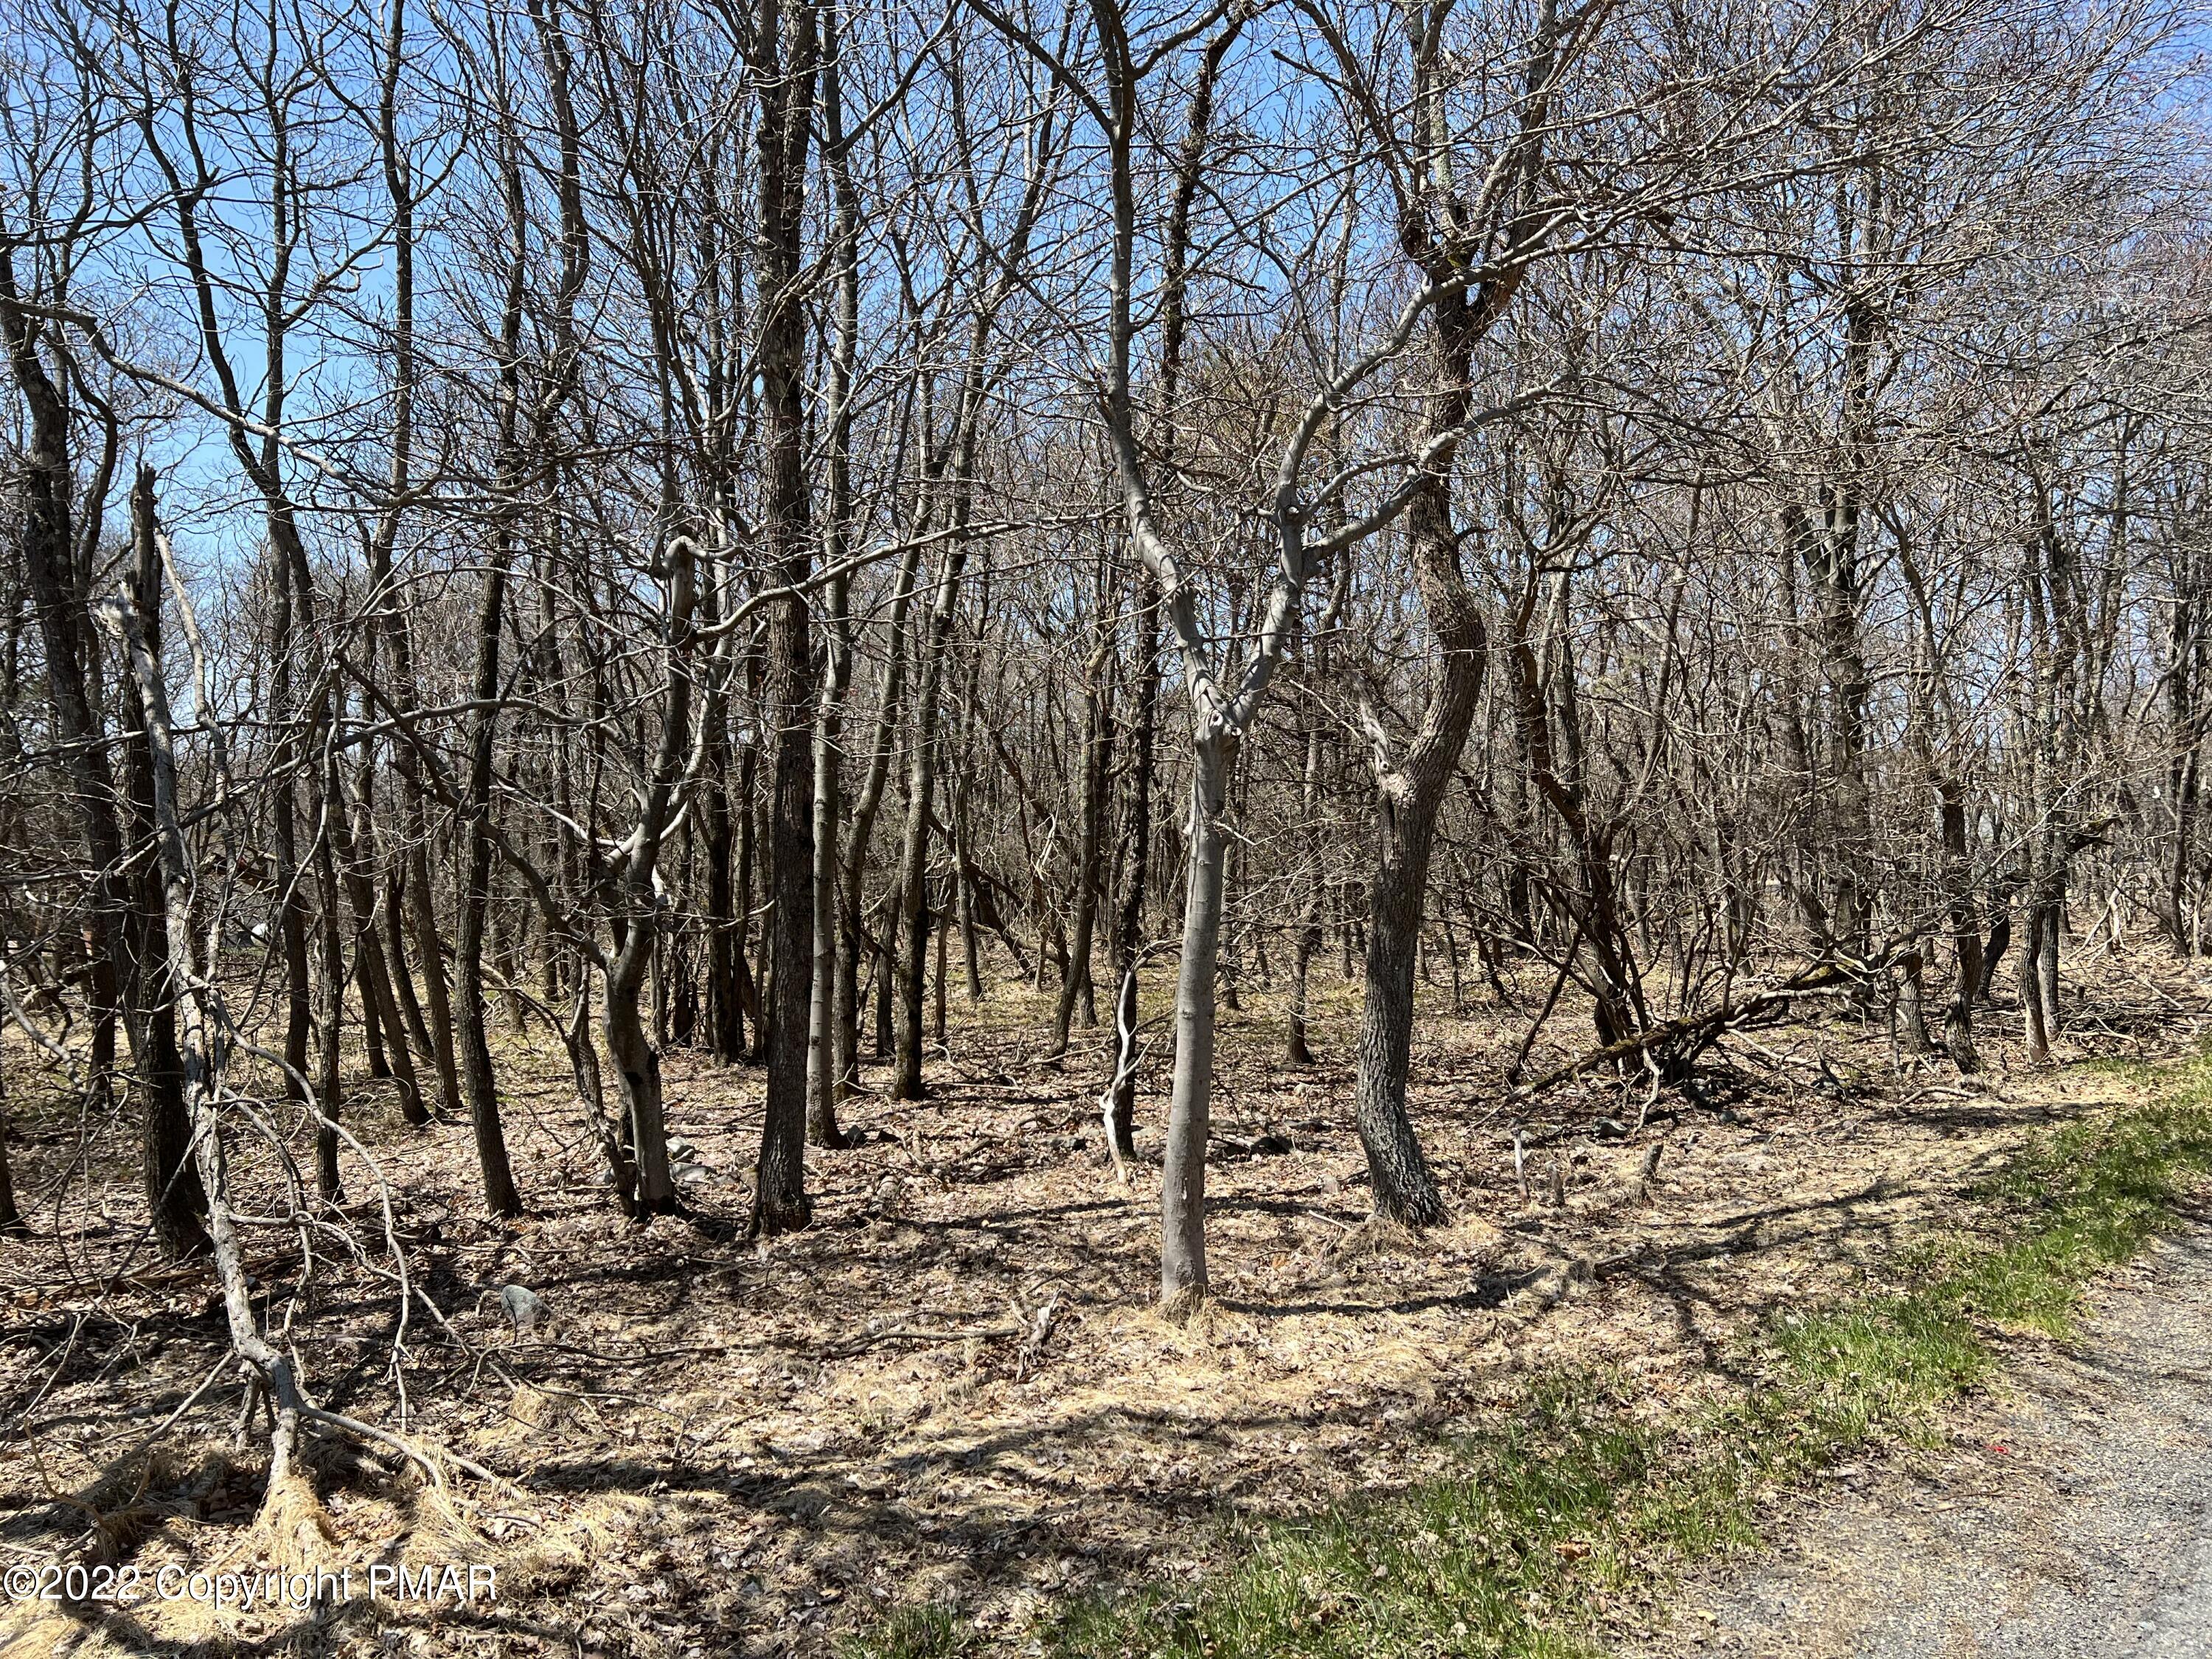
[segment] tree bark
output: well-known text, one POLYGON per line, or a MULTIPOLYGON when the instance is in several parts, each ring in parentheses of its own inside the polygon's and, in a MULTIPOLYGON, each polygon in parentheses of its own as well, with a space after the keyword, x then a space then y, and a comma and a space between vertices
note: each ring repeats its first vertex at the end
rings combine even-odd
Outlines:
POLYGON ((1145 593, 1139 612, 1132 695, 1137 705, 1126 793, 1111 954, 1115 980, 1116 1056, 1110 1085, 1109 1135, 1120 1156, 1133 1156, 1139 959, 1143 945, 1143 912, 1149 868, 1158 709, 1161 608, 1152 580, 1140 567, 1135 579, 1145 593))
POLYGON ((1463 749, 1480 694, 1488 636, 1483 617, 1460 568, 1450 477, 1460 429, 1472 404, 1473 348, 1504 297, 1492 292, 1474 304, 1463 293, 1447 292, 1431 310, 1431 365, 1437 398, 1430 416, 1431 460, 1407 510, 1407 540, 1418 589, 1436 642, 1428 703, 1420 725, 1400 760, 1391 764, 1379 722, 1369 716, 1377 746, 1376 858, 1369 885, 1369 950, 1355 1089, 1356 1112, 1377 1216, 1412 1226, 1431 1226, 1444 1218, 1443 1198, 1422 1152, 1407 1106, 1416 970, 1430 861, 1437 816, 1463 749))
MULTIPOLYGON (((804 190, 819 60, 817 7, 760 0, 750 64, 759 101, 761 307, 757 356, 766 428, 766 535, 772 568, 783 586, 795 587, 807 578, 811 554, 805 402, 805 319, 798 290, 803 266, 804 190)), ((766 1101, 750 1231, 769 1235, 805 1224, 811 1212, 803 1182, 814 910, 811 732, 814 714, 806 602, 796 592, 769 609, 764 714, 770 733, 773 911, 766 1101)))
POLYGON ((1324 887, 1318 817, 1322 737, 1318 723, 1309 716, 1309 695, 1302 689, 1297 705, 1298 748, 1303 751, 1300 793, 1301 821, 1298 830, 1304 890, 1293 937, 1285 1059, 1288 1065, 1303 1067, 1315 1063, 1308 1040, 1310 964, 1322 945, 1322 906, 1324 887))
POLYGON ((267 1490, 273 1498, 295 1476, 304 1401, 286 1356, 261 1334, 229 1200, 226 1146, 219 1115, 228 1035, 211 1029, 207 979, 198 963, 191 909, 196 872, 185 842, 176 795, 172 722, 158 659, 149 647, 143 620, 133 606, 118 605, 112 612, 125 639, 128 660, 149 741, 165 925, 165 968, 183 1014, 182 1089, 199 1183, 206 1202, 207 1229, 234 1349, 258 1372, 273 1405, 276 1421, 267 1490))
POLYGON ((1176 1051, 1163 1183, 1162 1307, 1173 1313, 1204 1298, 1207 1290, 1205 1229, 1206 1162, 1216 1026, 1213 981, 1218 966, 1226 838, 1222 822, 1228 775, 1234 762, 1236 741, 1232 736, 1203 732, 1194 740, 1192 789, 1188 821, 1189 871, 1176 1008, 1176 1051))
POLYGON ((29 417, 28 441, 22 458, 24 581, 39 627, 57 740, 85 845, 90 879, 83 927, 88 960, 88 1012, 93 1025, 86 1068, 95 1108, 113 1097, 116 1056, 115 1034, 122 1007, 123 896, 118 887, 124 848, 112 782, 94 714, 85 668, 87 624, 77 585, 71 499, 76 480, 69 446, 70 408, 40 355, 42 330, 27 313, 17 284, 12 240, 0 238, 0 320, 18 390, 29 417))
POLYGON ((906 663, 906 623, 920 559, 919 540, 910 537, 894 574, 887 628, 885 668, 870 728, 866 773, 854 805, 839 854, 839 905, 842 945, 836 962, 835 1047, 839 1086, 848 1091, 858 1079, 865 879, 873 830, 889 775, 895 727, 900 713, 906 663))
POLYGON ((492 848, 489 828, 492 792, 494 717, 491 703, 497 696, 508 542, 503 532, 482 583, 478 608, 477 651, 468 747, 469 763, 463 812, 465 865, 456 945, 455 975, 459 1056, 487 1212, 496 1218, 520 1215, 523 1208, 509 1164, 485 1026, 483 954, 491 890, 492 848))
POLYGON ((1895 1005, 1896 1030, 1899 1050, 1905 1058, 1921 1058, 1931 1053, 1934 1047, 1927 1027, 1923 988, 1924 962, 1917 943, 1899 959, 1899 976, 1895 1005))
POLYGON ((354 919, 354 954, 366 1021, 378 1019, 389 1040, 387 1061, 403 1121, 413 1127, 425 1127, 430 1117, 422 1103, 416 1071, 386 957, 377 927, 379 908, 368 849, 373 845, 369 823, 370 806, 365 782, 349 802, 343 799, 335 771, 329 787, 334 834, 343 829, 343 843, 337 849, 354 919))
MULTIPOLYGON (((1064 975, 1056 1004, 1049 1055, 1064 1056, 1079 997, 1091 998, 1091 957, 1101 886, 1101 848, 1110 758, 1112 714, 1110 691, 1102 684, 1113 654, 1110 632, 1109 588, 1101 582, 1098 626, 1102 639, 1085 666, 1085 726, 1081 818, 1075 869, 1074 910, 1069 971, 1064 975)), ((1085 1024, 1096 1024, 1094 1012, 1085 1024)))
MULTIPOLYGON (((852 675, 854 651, 848 578, 832 578, 827 642, 828 676, 821 692, 815 730, 811 902, 812 949, 807 1031, 807 1139, 813 1145, 836 1149, 845 1144, 836 1113, 845 1073, 839 1064, 840 863, 839 825, 842 814, 843 713, 852 675)), ((822 107, 825 125, 823 156, 832 183, 837 270, 835 334, 830 361, 828 564, 836 569, 848 557, 854 509, 851 467, 854 381, 860 331, 860 197, 852 175, 845 132, 836 9, 832 7, 823 15, 822 107)))
MULTIPOLYGON (((178 1045, 174 987, 161 970, 167 955, 159 856, 135 860, 125 991, 139 1077, 143 1152, 141 1163, 149 1212, 162 1251, 175 1258, 206 1250, 205 1199, 193 1164, 183 1091, 183 1063, 178 1045)), ((161 558, 157 542, 154 471, 140 465, 132 496, 134 565, 128 581, 131 599, 143 621, 149 649, 158 655, 161 647, 161 558)), ((124 697, 133 842, 149 850, 158 847, 153 755, 142 708, 136 697, 124 697)))
POLYGON ((908 1101, 926 1098, 922 1065, 927 962, 932 923, 928 903, 927 860, 938 757, 937 705, 967 551, 964 538, 955 536, 941 553, 931 603, 917 641, 917 670, 907 785, 908 805, 896 883, 899 905, 893 948, 896 1022, 890 1099, 908 1101))

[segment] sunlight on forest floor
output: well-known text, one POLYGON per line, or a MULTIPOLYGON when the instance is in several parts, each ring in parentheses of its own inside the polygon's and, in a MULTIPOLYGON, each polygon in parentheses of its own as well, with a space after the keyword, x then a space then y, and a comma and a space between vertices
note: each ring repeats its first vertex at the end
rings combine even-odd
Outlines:
MULTIPOLYGON (((0 1626, 32 1651, 124 1652, 205 1639, 248 1650, 630 1654, 817 1653, 885 1625, 907 1651, 1027 1650, 1066 1609, 1127 1584, 1172 1608, 1251 1550, 1243 1522, 1396 1500, 1452 1471, 1467 1439, 1518 1420, 1543 1378, 1603 1373, 1615 1398, 1650 1421, 1726 1406, 1744 1339, 1778 1315, 1929 1283, 2003 1218, 1974 1194, 2048 1129, 2140 1096, 2141 1084, 2103 1065, 2024 1070, 2015 1008, 1983 1015, 1984 1079, 1893 1066, 1888 1036, 1828 1004, 1828 1018, 1767 1031, 1702 1070, 1703 1103, 1664 1096, 1637 1131, 1643 1086, 1596 1079, 1546 1096, 1527 1127, 1530 1199, 1520 1195, 1500 1081, 1524 1018, 1486 1001, 1452 1018, 1439 989, 1416 1037, 1412 1107, 1458 1219, 1419 1240, 1365 1228, 1364 1164, 1349 1121, 1355 988, 1331 983, 1314 1028, 1316 1066, 1284 1066, 1280 1006, 1264 995, 1224 1018, 1211 1193, 1213 1305, 1188 1327, 1157 1318, 1157 1176, 1115 1184, 1098 1137, 1095 1033, 1059 1072, 1041 1060, 1048 1000, 1004 983, 976 1010, 954 998, 951 1053, 931 1066, 925 1105, 856 1099, 844 1116, 860 1145, 808 1158, 816 1224, 758 1249, 741 1237, 763 1077, 678 1050, 665 1060, 671 1129, 689 1145, 690 1215, 635 1229, 615 1212, 557 1047, 540 1027, 499 1035, 515 1167, 531 1215, 512 1226, 479 1219, 466 1126, 405 1131, 383 1085, 355 1078, 349 1110, 391 1182, 411 1273, 469 1346, 410 1316, 404 1427, 511 1474, 512 1490, 468 1483, 447 1507, 407 1475, 350 1453, 317 1464, 339 1561, 496 1562, 500 1600, 456 1613, 361 1601, 314 1618, 171 1603, 0 1626), (511 1335, 495 1296, 510 1281, 541 1293, 556 1322, 537 1338, 511 1335), (1657 1179, 1639 1200, 1638 1173, 1656 1142, 1657 1179), (1566 1203, 1546 1201, 1556 1160, 1566 1203)), ((117 1554, 143 1569, 245 1561, 260 1472, 229 1440, 229 1379, 149 1458, 142 1445, 228 1352, 219 1305, 202 1270, 156 1266, 128 1205, 81 1220, 47 1195, 32 1241, 0 1247, 0 1290, 10 1309, 0 1379, 24 1427, 0 1455, 7 1546, 48 1551, 97 1513, 117 1554)), ((404 1419, 388 1358, 397 1301, 379 1254, 356 1264, 319 1239, 306 1297, 300 1353, 325 1405, 397 1427, 404 1419)), ((2069 1057, 2172 1054, 2212 1008, 2181 963, 2098 957, 2078 961, 2069 1057)), ((81 1127, 24 1048, 7 1048, 20 1190, 33 1200, 67 1180, 81 1127)), ((1649 1575, 1620 1571, 1585 1612, 1626 1632, 1650 1615, 1649 1575)), ((1139 1146, 1155 1156, 1167 1046, 1154 1019, 1139 1146)), ((105 1193, 136 1193, 120 1139, 88 1147, 105 1193)), ((350 1211, 367 1240, 382 1234, 374 1182, 349 1164, 350 1211)), ((242 1159, 240 1207, 258 1211, 277 1171, 242 1159)), ((296 1245, 266 1236, 249 1265, 290 1276, 296 1245)))

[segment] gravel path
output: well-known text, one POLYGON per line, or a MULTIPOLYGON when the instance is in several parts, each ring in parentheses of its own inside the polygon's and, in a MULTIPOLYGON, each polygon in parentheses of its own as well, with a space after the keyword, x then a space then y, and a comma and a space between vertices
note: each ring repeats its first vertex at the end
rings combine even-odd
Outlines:
POLYGON ((2098 1289, 2075 1344, 2010 1369, 1995 1397, 1968 1413, 1946 1449, 1898 1467, 1831 1470, 1831 1492, 1778 1528, 1778 1553, 1684 1591, 1672 1632, 1640 1652, 1784 1656, 1796 1659, 1950 1659, 1968 1655, 2030 1659, 2206 1659, 2212 1655, 2212 1231, 2162 1243, 2098 1289))

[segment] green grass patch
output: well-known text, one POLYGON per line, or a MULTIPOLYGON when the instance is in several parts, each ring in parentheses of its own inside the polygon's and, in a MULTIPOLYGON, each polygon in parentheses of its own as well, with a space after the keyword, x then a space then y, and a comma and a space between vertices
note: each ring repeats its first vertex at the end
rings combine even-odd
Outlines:
MULTIPOLYGON (((1455 1472, 1386 1498, 1355 1501, 1310 1518, 1251 1523, 1235 1538, 1234 1563, 1188 1589, 1146 1588, 1077 1601, 1037 1633, 1044 1652, 1065 1659, 1262 1659, 1266 1656, 1488 1656, 1564 1659, 1595 1655, 1604 1609, 1642 1598, 1672 1567, 1753 1540, 1759 1495, 1874 1444, 1926 1437, 1942 1407, 1987 1376, 2002 1359, 1992 1339, 2005 1329, 2062 1334, 2092 1278, 2172 1224, 2179 1197, 2212 1164, 2212 1051, 2162 1072, 2148 1103, 2073 1123, 2033 1148, 1978 1192, 1994 1225, 1981 1233, 1929 1240, 1915 1252, 1912 1288, 1808 1313, 1784 1313, 1741 1355, 1755 1380, 1727 1404, 1694 1413, 1656 1413, 1616 1376, 1553 1376, 1534 1388, 1506 1425, 1462 1443, 1455 1472)), ((854 1659, 928 1659, 963 1651, 962 1627, 940 1612, 909 1610, 848 1650, 854 1659)))
POLYGON ((866 1635, 844 1644, 840 1650, 846 1659, 951 1659, 972 1650, 973 1644, 949 1611, 938 1607, 907 1607, 896 1610, 866 1635))

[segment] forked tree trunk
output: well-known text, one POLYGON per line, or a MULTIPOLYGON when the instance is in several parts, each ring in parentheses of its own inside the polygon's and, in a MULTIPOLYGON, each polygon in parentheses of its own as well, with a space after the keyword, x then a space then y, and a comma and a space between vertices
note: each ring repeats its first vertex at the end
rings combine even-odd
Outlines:
POLYGON ((610 886, 617 916, 616 947, 605 969, 604 1033, 623 1102, 625 1151, 635 1164, 636 1212, 650 1216, 673 1211, 677 1201, 668 1152, 659 1055, 641 1012, 641 997, 661 945, 657 876, 680 783, 691 763, 703 765, 706 733, 694 756, 690 695, 695 681, 704 681, 706 703, 714 702, 721 665, 719 657, 702 664, 694 635, 700 580, 697 546, 687 537, 676 537, 665 549, 666 580, 665 661, 659 744, 641 797, 640 816, 610 886))

